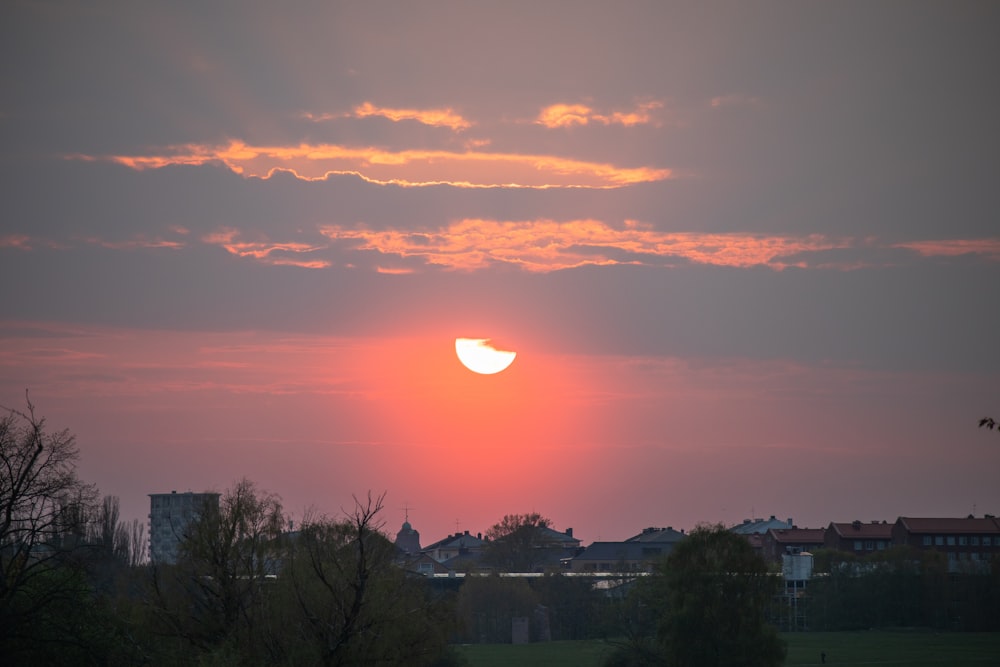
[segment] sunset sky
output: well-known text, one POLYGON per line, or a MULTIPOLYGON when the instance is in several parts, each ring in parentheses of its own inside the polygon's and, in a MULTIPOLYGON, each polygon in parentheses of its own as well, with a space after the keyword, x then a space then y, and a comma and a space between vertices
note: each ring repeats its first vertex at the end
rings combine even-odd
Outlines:
POLYGON ((1000 513, 1000 436, 977 427, 978 418, 1000 414, 1000 2, 245 2, 6 1, 0 8, 0 405, 23 409, 25 389, 50 428, 76 433, 82 477, 121 499, 123 518, 147 518, 149 492, 223 490, 244 476, 280 496, 293 519, 311 507, 335 516, 358 495, 386 492, 385 528, 394 534, 408 512, 425 545, 459 529, 483 533, 506 513, 539 512, 584 541, 625 539, 647 526, 685 527, 775 514, 809 528, 842 521, 1000 513), (455 337, 489 338, 518 357, 499 375, 473 375, 454 356, 455 337))

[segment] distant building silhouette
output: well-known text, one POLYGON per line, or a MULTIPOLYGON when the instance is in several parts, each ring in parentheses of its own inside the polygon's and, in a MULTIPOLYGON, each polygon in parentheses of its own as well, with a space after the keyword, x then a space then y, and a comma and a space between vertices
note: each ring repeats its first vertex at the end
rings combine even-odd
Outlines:
POLYGON ((395 541, 395 546, 404 554, 412 556, 421 552, 420 539, 419 532, 412 527, 408 520, 406 520, 397 534, 395 541))
POLYGON ((149 535, 149 555, 152 563, 176 563, 179 546, 189 524, 200 516, 207 508, 218 512, 220 493, 194 493, 190 492, 180 493, 174 491, 170 493, 150 494, 149 535))

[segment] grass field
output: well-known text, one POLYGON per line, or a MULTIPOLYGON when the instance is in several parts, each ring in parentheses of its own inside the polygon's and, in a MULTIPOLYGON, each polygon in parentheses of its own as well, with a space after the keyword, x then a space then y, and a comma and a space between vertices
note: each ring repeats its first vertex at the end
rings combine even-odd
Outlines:
MULTIPOLYGON (((1000 665, 1000 633, 943 633, 900 631, 871 631, 865 632, 796 633, 782 635, 788 645, 787 665, 821 665, 820 652, 826 652, 826 665, 903 665, 909 667, 992 667, 1000 665)), ((612 649, 602 641, 567 641, 520 645, 465 645, 458 648, 471 667, 504 667, 512 664, 518 667, 600 667, 602 660, 612 649)))

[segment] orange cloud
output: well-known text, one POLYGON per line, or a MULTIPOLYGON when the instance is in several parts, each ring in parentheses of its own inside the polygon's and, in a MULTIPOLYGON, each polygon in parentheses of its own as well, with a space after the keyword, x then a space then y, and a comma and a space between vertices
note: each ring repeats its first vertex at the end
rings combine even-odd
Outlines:
POLYGON ((648 167, 627 168, 605 163, 590 162, 548 155, 529 155, 470 151, 454 152, 439 150, 409 150, 394 152, 371 147, 348 147, 330 144, 287 146, 251 146, 238 141, 222 146, 190 144, 170 147, 159 154, 136 156, 117 155, 105 158, 137 170, 174 165, 199 165, 220 161, 237 174, 266 178, 278 170, 284 170, 306 180, 320 180, 331 174, 355 174, 373 183, 409 186, 448 184, 460 187, 504 187, 549 188, 557 187, 614 188, 639 183, 665 180, 671 177, 671 170, 648 167))
POLYGON ((205 235, 201 240, 207 244, 222 246, 227 252, 240 257, 249 257, 268 264, 318 269, 330 267, 331 263, 325 260, 309 259, 302 259, 294 256, 288 256, 283 253, 303 254, 321 250, 325 246, 317 246, 301 243, 277 243, 265 241, 250 242, 237 240, 240 234, 239 230, 226 228, 219 231, 205 235))
POLYGON ((468 129, 474 124, 455 112, 451 108, 437 109, 402 109, 376 106, 369 102, 365 102, 346 114, 334 114, 330 113, 316 114, 308 112, 302 113, 302 117, 314 122, 320 122, 331 121, 346 117, 352 118, 382 117, 397 122, 404 120, 413 120, 425 125, 437 127, 446 127, 456 131, 468 129))
POLYGON ((403 120, 413 120, 429 126, 446 127, 458 131, 471 127, 472 123, 449 108, 441 109, 398 109, 383 107, 376 107, 368 101, 361 105, 354 108, 353 112, 358 117, 380 116, 396 122, 403 120))
POLYGON ((968 254, 977 254, 984 255, 993 260, 1000 260, 1000 239, 970 239, 919 241, 897 243, 893 247, 912 250, 925 257, 938 256, 958 256, 968 254))
POLYGON ((817 235, 793 237, 732 234, 671 233, 654 230, 651 226, 636 222, 617 228, 596 220, 556 221, 503 221, 467 219, 453 223, 443 230, 422 232, 387 230, 350 229, 339 226, 322 226, 320 232, 334 241, 351 241, 359 249, 403 257, 420 258, 428 264, 458 270, 477 270, 496 264, 511 264, 532 272, 545 272, 587 265, 636 264, 659 264, 678 259, 704 264, 738 267, 765 266, 780 270, 792 265, 783 258, 802 253, 848 247, 848 242, 817 235))
POLYGON ((662 108, 663 104, 657 101, 652 101, 639 104, 634 110, 626 112, 617 111, 607 115, 596 113, 591 107, 580 104, 556 104, 543 108, 535 122, 549 128, 571 127, 575 125, 586 125, 592 123, 597 123, 605 125, 619 124, 625 126, 654 123, 653 111, 662 108))

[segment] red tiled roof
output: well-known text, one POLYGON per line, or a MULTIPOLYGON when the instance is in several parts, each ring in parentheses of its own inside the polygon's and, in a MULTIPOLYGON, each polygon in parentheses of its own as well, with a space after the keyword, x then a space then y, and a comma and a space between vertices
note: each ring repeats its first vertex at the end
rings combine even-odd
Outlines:
POLYGON ((911 533, 944 533, 993 534, 1000 533, 1000 522, 994 518, 929 518, 899 517, 898 521, 903 524, 904 528, 911 533))
POLYGON ((876 523, 853 522, 847 523, 841 523, 833 522, 830 525, 839 536, 844 538, 881 539, 891 539, 894 524, 882 522, 876 523))

